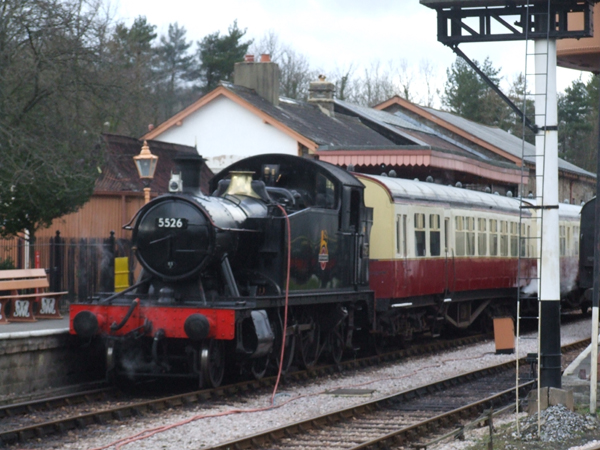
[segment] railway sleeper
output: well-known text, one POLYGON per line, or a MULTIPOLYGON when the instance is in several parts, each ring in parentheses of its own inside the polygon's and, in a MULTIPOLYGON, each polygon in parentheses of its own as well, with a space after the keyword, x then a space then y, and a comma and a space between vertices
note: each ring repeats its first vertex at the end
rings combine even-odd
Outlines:
POLYGON ((19 435, 16 431, 11 433, 3 433, 1 441, 4 444, 10 445, 19 442, 19 435))

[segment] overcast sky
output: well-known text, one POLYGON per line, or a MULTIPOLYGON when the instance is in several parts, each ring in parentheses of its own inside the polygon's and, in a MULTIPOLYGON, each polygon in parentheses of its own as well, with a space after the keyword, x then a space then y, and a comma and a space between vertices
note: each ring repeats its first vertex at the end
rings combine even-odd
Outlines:
MULTIPOLYGON (((456 57, 452 50, 437 41, 436 12, 420 4, 418 0, 311 0, 299 1, 277 0, 168 0, 111 0, 117 19, 130 25, 136 16, 145 15, 149 23, 156 25, 159 35, 166 34, 169 24, 176 22, 187 30, 187 40, 199 41, 208 34, 218 31, 226 34, 229 26, 237 19, 239 28, 247 29, 246 37, 258 40, 271 30, 277 34, 281 42, 302 53, 316 70, 333 71, 337 68, 346 69, 351 65, 365 67, 376 61, 386 64, 392 60, 397 66, 403 59, 418 79, 419 65, 426 60, 434 66, 437 77, 437 87, 441 89, 446 78, 445 71, 452 64, 456 57)), ((512 81, 517 74, 525 71, 525 45, 522 41, 479 44, 462 44, 461 49, 471 58, 481 62, 488 56, 505 80, 512 81)), ((558 67, 558 91, 562 90, 581 74, 587 79, 588 73, 558 67)))

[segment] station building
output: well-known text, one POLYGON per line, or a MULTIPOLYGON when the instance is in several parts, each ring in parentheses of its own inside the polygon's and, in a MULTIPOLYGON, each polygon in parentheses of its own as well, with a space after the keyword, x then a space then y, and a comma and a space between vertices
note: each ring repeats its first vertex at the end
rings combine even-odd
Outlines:
MULTIPOLYGON (((520 138, 498 128, 478 124, 450 113, 420 106, 396 96, 371 108, 334 99, 334 84, 322 78, 311 83, 307 102, 279 97, 279 68, 267 57, 258 62, 248 59, 236 64, 233 83, 222 82, 218 87, 168 120, 149 131, 143 138, 195 147, 215 173, 232 163, 247 156, 263 153, 282 153, 315 157, 363 173, 380 174, 460 186, 471 189, 525 196, 535 191, 535 162, 523 157, 523 144, 520 138), (523 178, 524 193, 518 192, 523 178)), ((563 160, 559 160, 559 194, 561 201, 579 204, 593 197, 595 190, 595 175, 563 160)), ((525 154, 535 154, 534 145, 525 142, 525 154)))

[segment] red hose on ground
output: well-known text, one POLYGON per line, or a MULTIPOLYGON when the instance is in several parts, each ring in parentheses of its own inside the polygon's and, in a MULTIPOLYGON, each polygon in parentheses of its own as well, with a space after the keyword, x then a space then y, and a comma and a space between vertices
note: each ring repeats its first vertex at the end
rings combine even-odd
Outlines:
POLYGON ((274 399, 276 394, 282 371, 282 367, 284 359, 285 348, 287 328, 288 304, 289 296, 290 269, 291 263, 291 228, 289 218, 285 210, 281 205, 277 205, 282 212, 286 220, 287 238, 287 269, 286 278, 285 295, 284 318, 280 359, 277 378, 271 398, 271 405, 274 405, 274 399))
MULTIPOLYGON (((90 450, 104 450, 114 446, 116 450, 120 450, 124 446, 137 441, 142 440, 166 431, 198 420, 236 414, 261 412, 282 407, 294 401, 307 397, 322 395, 328 391, 336 389, 336 387, 332 387, 324 391, 298 395, 287 400, 277 405, 272 404, 261 408, 245 409, 235 409, 213 414, 203 414, 195 416, 173 424, 149 429, 145 430, 134 435, 123 438, 106 445, 92 449, 90 450)), ((449 359, 443 360, 438 363, 419 368, 409 373, 399 376, 392 376, 375 379, 349 386, 337 386, 347 388, 351 387, 355 388, 368 385, 377 382, 389 380, 398 380, 416 376, 420 372, 427 369, 439 368, 447 362, 471 360, 480 359, 487 354, 483 354, 472 358, 449 359)))

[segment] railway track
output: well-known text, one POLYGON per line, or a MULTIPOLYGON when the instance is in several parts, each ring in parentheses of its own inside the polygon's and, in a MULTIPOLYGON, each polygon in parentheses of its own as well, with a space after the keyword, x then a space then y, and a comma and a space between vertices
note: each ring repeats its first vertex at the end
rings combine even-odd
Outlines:
MULTIPOLYGON (((209 390, 203 390, 142 401, 132 402, 122 402, 117 406, 106 407, 97 411, 80 413, 52 420, 47 420, 37 423, 24 424, 24 415, 45 408, 46 416, 52 416, 50 405, 54 404, 59 405, 66 403, 75 404, 85 404, 86 397, 103 396, 102 392, 90 393, 82 393, 82 397, 71 396, 62 402, 55 400, 51 402, 43 400, 21 404, 3 408, 4 417, 11 417, 12 421, 20 424, 9 429, 0 430, 0 444, 12 444, 76 429, 81 429, 92 424, 103 423, 114 420, 120 420, 177 407, 190 406, 207 401, 253 393, 260 389, 270 388, 274 385, 275 377, 246 381, 209 390)), ((286 382, 302 382, 320 376, 326 376, 346 370, 350 371, 392 361, 397 361, 407 357, 440 351, 447 348, 470 344, 482 340, 481 336, 447 342, 437 342, 383 355, 342 362, 339 366, 327 366, 317 367, 310 370, 291 373, 286 375, 286 382)), ((588 340, 578 342, 579 348, 587 344, 588 340)), ((568 347, 576 347, 576 343, 568 347)))
MULTIPOLYGON (((482 369, 404 391, 382 398, 262 432, 213 446, 209 450, 256 449, 284 450, 312 448, 344 449, 348 450, 394 448, 401 446, 421 449, 425 449, 438 438, 460 434, 466 426, 484 422, 491 423, 495 411, 515 407, 515 360, 499 365, 482 369)), ((562 347, 563 354, 578 351, 589 344, 590 340, 586 339, 562 347)), ((519 388, 520 399, 535 385, 535 379, 521 384, 519 388)), ((518 361, 523 372, 527 370, 524 357, 518 361)))
MULTIPOLYGON (((4 423, 0 428, 0 445, 22 442, 75 429, 80 429, 95 423, 102 423, 112 420, 121 420, 151 412, 156 412, 169 408, 195 404, 213 399, 222 398, 274 387, 276 377, 269 377, 259 380, 250 380, 215 388, 141 401, 127 400, 126 396, 120 395, 117 389, 108 387, 7 405, 0 406, 0 419, 4 423), (117 407, 110 406, 110 400, 119 400, 121 404, 117 407), (79 407, 86 412, 68 411, 79 407), (59 409, 66 408, 68 412, 54 413, 59 409), (87 411, 93 408, 98 411, 87 411)), ((327 365, 314 367, 306 371, 291 372, 285 375, 285 383, 302 382, 319 377, 370 367, 421 355, 429 354, 461 346, 474 344, 486 340, 485 334, 444 341, 435 341, 379 355, 343 361, 338 365, 327 365)))
MULTIPOLYGON (((446 428, 455 428, 457 423, 475 419, 486 410, 496 409, 515 402, 515 360, 511 362, 450 378, 348 408, 298 422, 212 447, 211 450, 250 449, 260 449, 283 450, 305 448, 320 448, 354 450, 387 448, 409 444, 418 447, 420 442, 433 432, 437 433, 446 428)), ((534 380, 519 386, 522 395, 534 385, 534 380)))

